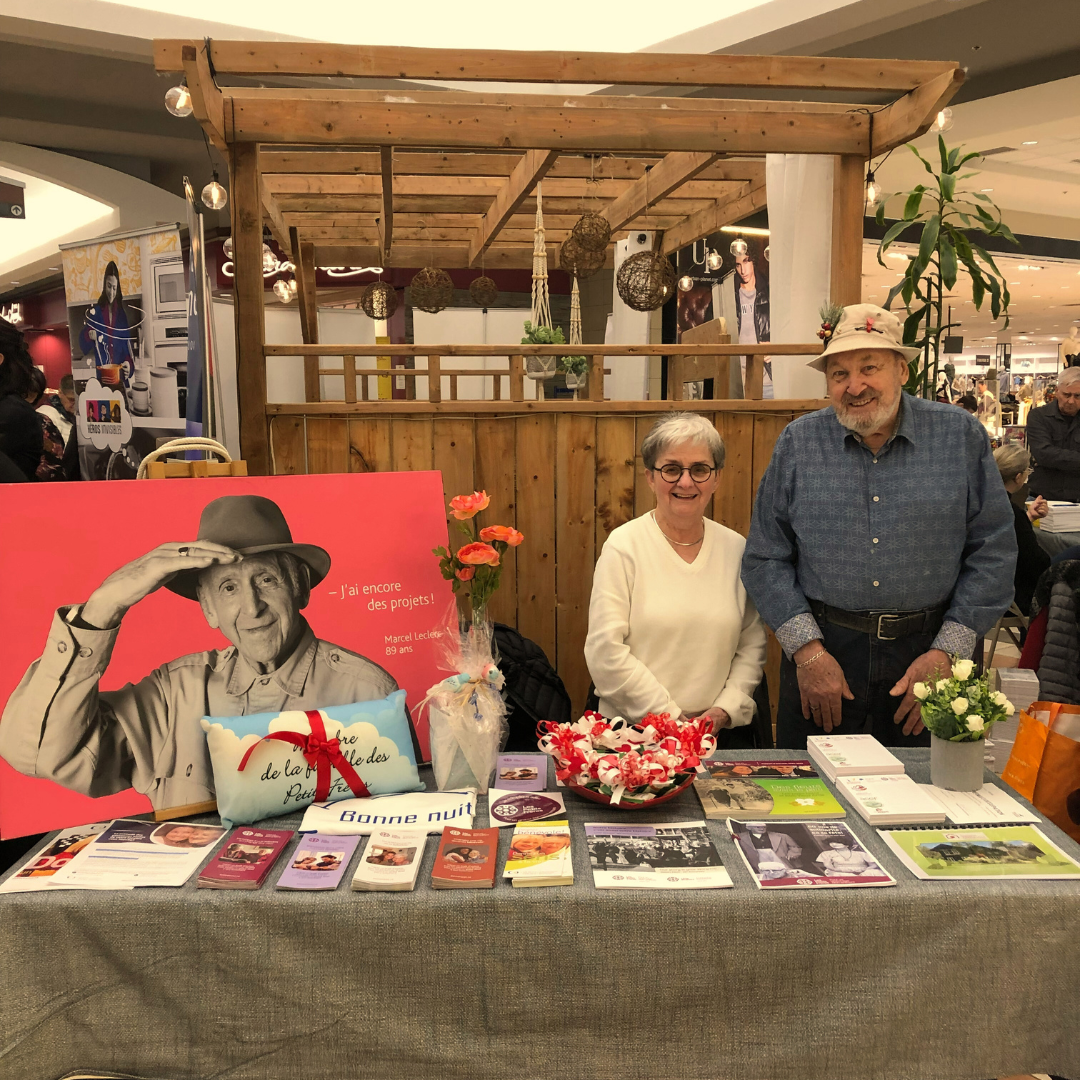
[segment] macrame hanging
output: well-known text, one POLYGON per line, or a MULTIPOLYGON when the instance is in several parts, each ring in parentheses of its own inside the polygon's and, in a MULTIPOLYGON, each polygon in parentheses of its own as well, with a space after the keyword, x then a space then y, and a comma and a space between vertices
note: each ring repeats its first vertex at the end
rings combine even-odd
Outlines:
MULTIPOLYGON (((570 317, 570 339, 569 344, 573 346, 583 344, 580 296, 578 279, 576 274, 573 278, 570 317)), ((568 371, 565 375, 566 387, 575 390, 575 399, 577 396, 577 388, 583 384, 586 375, 568 371)))
POLYGON ((360 305, 363 311, 373 320, 387 320, 391 318, 397 309, 398 301, 396 290, 389 284, 380 280, 371 283, 364 288, 360 296, 360 305))
MULTIPOLYGON (((534 245, 533 256, 531 321, 534 329, 547 328, 550 332, 552 325, 548 276, 547 250, 543 214, 542 191, 541 184, 536 185, 536 214, 534 228, 534 245)), ((551 379, 556 372, 557 358, 553 356, 527 356, 526 361, 526 375, 537 380, 551 379)))

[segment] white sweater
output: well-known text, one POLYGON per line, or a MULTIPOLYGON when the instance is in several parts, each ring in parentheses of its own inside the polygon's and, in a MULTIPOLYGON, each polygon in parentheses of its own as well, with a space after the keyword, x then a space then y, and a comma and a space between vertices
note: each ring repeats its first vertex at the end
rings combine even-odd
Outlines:
POLYGON ((687 564, 670 546, 650 513, 617 527, 608 537, 595 567, 585 657, 605 715, 638 720, 649 712, 696 715, 716 706, 727 711, 734 726, 749 724, 754 714, 752 695, 761 678, 766 656, 765 628, 739 577, 745 540, 738 533, 706 519, 704 539, 695 562, 687 564))

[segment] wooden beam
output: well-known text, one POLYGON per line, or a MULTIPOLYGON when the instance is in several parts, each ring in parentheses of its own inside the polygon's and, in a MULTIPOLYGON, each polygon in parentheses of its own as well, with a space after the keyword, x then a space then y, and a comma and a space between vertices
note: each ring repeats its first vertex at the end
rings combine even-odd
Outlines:
MULTIPOLYGON (((618 85, 768 87, 814 89, 907 91, 958 65, 946 62, 828 57, 755 56, 707 54, 626 53, 434 49, 297 42, 253 42, 214 40, 213 59, 218 72, 253 75, 347 76, 390 79, 618 85)), ((154 42, 154 60, 157 71, 177 71, 182 47, 193 42, 157 38, 154 42)))
POLYGON ((224 154, 228 153, 225 131, 223 96, 211 72, 205 42, 186 44, 182 50, 183 67, 195 117, 203 126, 215 147, 224 154))
POLYGON ((380 147, 381 181, 381 212, 378 223, 379 241, 383 262, 389 257, 393 241, 393 148, 389 146, 380 147))
POLYGON ((485 103, 481 94, 475 103, 440 103, 429 100, 373 100, 343 91, 334 96, 304 97, 278 90, 233 89, 226 133, 233 141, 327 144, 385 142, 400 146, 474 147, 494 144, 524 150, 615 152, 645 146, 662 151, 700 151, 734 153, 865 153, 868 115, 811 102, 783 110, 783 103, 694 99, 656 99, 653 109, 641 105, 655 99, 569 98, 558 106, 528 103, 485 103))
POLYGON ((946 106, 959 89, 965 78, 963 69, 955 68, 938 75, 874 114, 872 159, 925 133, 934 121, 938 112, 946 106))
POLYGON ((252 475, 266 475, 270 473, 269 433, 266 412, 266 364, 264 351, 265 319, 262 261, 262 211, 258 162, 258 147, 253 144, 234 145, 230 151, 232 229, 235 269, 234 285, 238 399, 241 453, 252 475))
POLYGON ((273 194, 267 185, 266 178, 260 175, 260 196, 266 220, 270 227, 272 235, 282 249, 286 251, 291 250, 291 240, 288 227, 285 223, 279 206, 273 194))
POLYGON ((720 155, 705 152, 669 154, 658 164, 648 171, 627 190, 601 211, 601 215, 607 220, 613 231, 620 229, 652 205, 671 193, 717 160, 720 155))
POLYGON ((664 232, 660 252, 666 255, 685 247, 697 240, 719 230, 721 226, 734 223, 762 209, 767 203, 766 185, 763 180, 760 184, 746 184, 731 198, 718 202, 712 207, 694 214, 682 223, 664 232))
POLYGON ((469 250, 469 265, 474 265, 497 237, 499 232, 544 176, 559 156, 556 151, 530 150, 520 160, 496 196, 480 225, 478 232, 469 250))
MULTIPOLYGON (((356 357, 381 356, 425 356, 431 347, 417 344, 324 344, 316 346, 297 344, 266 344, 263 351, 266 356, 341 356, 343 349, 356 357)), ((825 347, 819 342, 804 343, 718 344, 691 344, 678 346, 678 352, 689 356, 790 355, 819 355, 825 347)), ((437 347, 443 357, 505 357, 508 351, 517 348, 522 355, 561 356, 567 352, 566 345, 548 345, 520 347, 514 344, 442 344, 437 347)), ((583 344, 574 346, 575 351, 585 356, 658 356, 670 354, 673 350, 670 345, 656 344, 583 344)), ((468 374, 481 374, 483 369, 470 370, 468 374)))
POLYGON ((862 253, 865 206, 865 159, 858 155, 844 155, 836 158, 833 185, 830 296, 831 302, 844 306, 861 303, 862 279, 862 253))
MULTIPOLYGON (((382 260, 377 244, 351 246, 328 244, 316 244, 316 264, 320 266, 375 266, 417 268, 427 265, 448 269, 471 267, 470 244, 444 242, 434 245, 423 243, 414 245, 396 244, 387 260, 382 260)), ((512 245, 494 244, 485 255, 486 269, 519 269, 532 267, 532 243, 512 245)), ((558 264, 558 245, 550 242, 547 246, 549 265, 554 271, 558 264)), ((606 267, 613 267, 613 252, 609 249, 605 262, 606 267)))
MULTIPOLYGON (((542 413, 631 414, 644 415, 680 411, 740 413, 775 413, 788 414, 818 410, 825 404, 825 398, 807 399, 752 400, 748 399, 705 400, 597 401, 588 399, 575 401, 562 398, 547 400, 478 400, 431 402, 419 400, 396 400, 366 401, 349 404, 343 402, 299 403, 271 403, 266 409, 273 416, 322 416, 444 414, 457 416, 542 413)), ((469 376, 493 374, 489 371, 469 369, 469 376)), ((405 374, 397 368, 395 374, 405 374)))
MULTIPOLYGON (((297 230, 290 230, 297 288, 297 295, 302 339, 305 344, 319 344, 319 338, 314 245, 299 238, 297 230)), ((306 401, 317 401, 321 399, 321 388, 318 375, 318 357, 304 356, 305 396, 306 401)))
MULTIPOLYGON (((315 210, 299 210, 285 207, 281 215, 287 227, 316 228, 360 228, 376 230, 377 211, 358 212, 321 209, 315 210)), ((460 229, 478 229, 482 214, 431 213, 422 214, 397 210, 395 214, 395 234, 399 228, 460 229)), ((545 198, 545 224, 550 223, 553 232, 571 229, 581 215, 577 207, 574 213, 548 213, 548 202, 545 198)), ((654 208, 649 217, 655 228, 670 228, 684 220, 687 214, 658 214, 654 208)), ((534 222, 532 215, 520 212, 510 219, 504 229, 531 230, 534 222)))

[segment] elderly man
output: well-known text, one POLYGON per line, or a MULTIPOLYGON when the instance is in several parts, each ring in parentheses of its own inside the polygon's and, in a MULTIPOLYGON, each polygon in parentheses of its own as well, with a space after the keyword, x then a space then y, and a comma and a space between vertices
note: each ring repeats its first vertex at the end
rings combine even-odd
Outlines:
POLYGON ((802 749, 811 734, 870 732, 887 746, 928 743, 912 687, 949 667, 949 653, 966 657, 1011 603, 1016 552, 1012 512, 982 426, 964 410, 902 393, 909 362, 919 351, 903 345, 898 317, 870 304, 846 308, 823 354, 810 364, 825 373, 832 407, 798 418, 781 433, 758 491, 742 569, 744 586, 783 647, 777 727, 777 745, 802 749))
MULTIPOLYGON (((1035 468, 1029 482, 1030 492, 1055 501, 1080 502, 1080 367, 1068 367, 1059 376, 1055 401, 1031 410, 1027 424, 1027 447, 1035 460, 1035 468)), ((1040 531, 1039 539, 1053 554, 1080 541, 1076 533, 1043 535, 1040 531)))
POLYGON ((68 788, 95 797, 131 788, 148 795, 155 808, 190 806, 214 799, 214 784, 200 718, 311 709, 381 698, 397 689, 396 681, 375 663, 316 637, 300 613, 307 605, 311 589, 325 578, 331 562, 328 552, 314 545, 294 543, 281 509, 271 500, 252 495, 218 497, 204 508, 196 541, 165 543, 109 575, 83 605, 62 608, 55 614, 43 655, 30 668, 11 697, 0 720, 0 755, 24 775, 49 778, 68 788), (209 625, 229 639, 230 648, 186 655, 115 691, 99 691, 123 618, 129 609, 162 586, 189 600, 197 600, 209 625))

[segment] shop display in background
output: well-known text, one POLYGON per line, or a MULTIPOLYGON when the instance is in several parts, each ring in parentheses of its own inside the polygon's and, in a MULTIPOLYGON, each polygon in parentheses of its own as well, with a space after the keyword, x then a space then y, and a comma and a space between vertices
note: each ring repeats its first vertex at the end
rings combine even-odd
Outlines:
POLYGON ((188 294, 179 233, 176 226, 110 236, 93 242, 61 246, 76 397, 81 475, 83 479, 135 478, 139 462, 163 440, 184 434, 188 383, 188 294))

